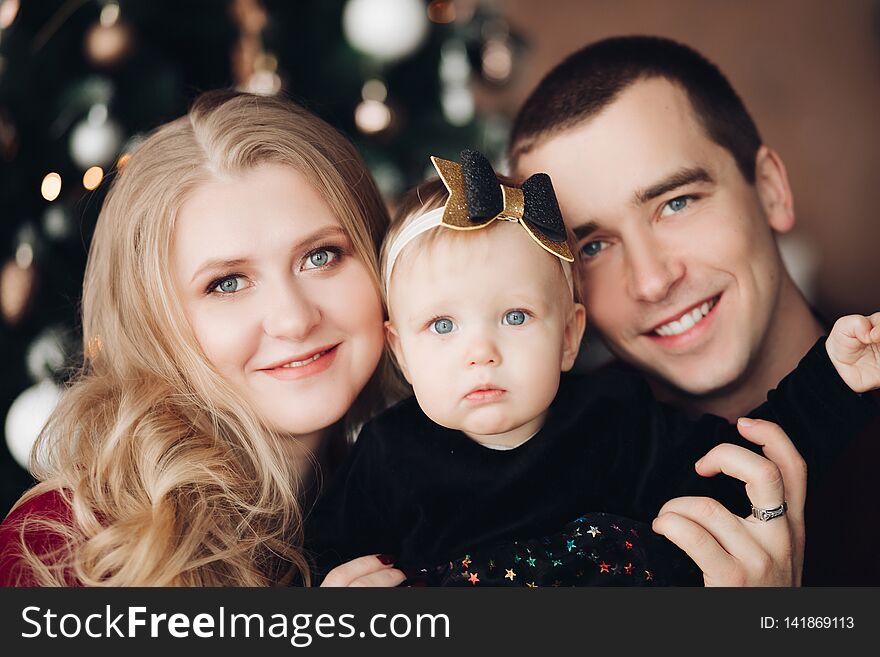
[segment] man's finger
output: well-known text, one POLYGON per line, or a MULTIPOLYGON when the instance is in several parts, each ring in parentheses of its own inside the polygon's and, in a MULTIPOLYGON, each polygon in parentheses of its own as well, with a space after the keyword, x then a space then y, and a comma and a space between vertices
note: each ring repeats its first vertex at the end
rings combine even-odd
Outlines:
POLYGON ((734 558, 724 550, 706 529, 690 519, 672 512, 660 514, 653 522, 652 528, 657 533, 663 535, 689 555, 704 574, 704 582, 707 586, 714 582, 725 582, 731 585, 736 585, 738 581, 731 581, 738 566, 734 558))
POLYGON ((743 437, 756 444, 761 445, 765 456, 777 466, 783 477, 785 494, 788 505, 788 512, 790 522, 802 522, 803 518, 807 483, 807 468, 806 463, 784 431, 775 423, 759 420, 752 420, 753 424, 738 423, 738 429, 743 437))
POLYGON ((775 521, 762 530, 762 539, 767 546, 762 546, 744 525, 743 520, 731 513, 714 499, 703 497, 680 497, 669 501, 661 508, 659 518, 669 513, 686 518, 700 526, 713 537, 716 543, 728 554, 742 563, 761 569, 768 553, 768 546, 771 551, 787 550, 791 540, 788 528, 783 520, 775 521))
POLYGON ((771 508, 780 505, 785 498, 784 484, 781 472, 773 462, 745 448, 725 443, 710 450, 697 464, 697 472, 704 476, 712 476, 722 472, 745 482, 747 495, 753 506, 760 508, 771 508))
MULTIPOLYGON (((792 544, 795 583, 799 585, 803 564, 805 544, 805 527, 804 508, 807 491, 807 468, 806 463, 782 428, 771 422, 756 420, 753 424, 746 426, 739 424, 738 428, 742 436, 751 442, 761 445, 765 456, 776 464, 783 476, 785 494, 788 505, 787 515, 792 544)), ((880 321, 880 312, 876 318, 880 321)))

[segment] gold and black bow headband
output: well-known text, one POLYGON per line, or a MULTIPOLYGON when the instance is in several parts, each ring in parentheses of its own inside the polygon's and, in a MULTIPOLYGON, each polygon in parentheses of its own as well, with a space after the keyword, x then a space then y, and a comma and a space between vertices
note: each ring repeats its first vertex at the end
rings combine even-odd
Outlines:
POLYGON ((495 220, 518 222, 542 248, 568 262, 574 262, 566 237, 566 232, 550 177, 543 173, 533 174, 519 188, 500 184, 490 163, 480 152, 465 149, 461 154, 461 164, 431 156, 431 160, 449 193, 440 224, 459 230, 471 230, 485 227, 495 220))

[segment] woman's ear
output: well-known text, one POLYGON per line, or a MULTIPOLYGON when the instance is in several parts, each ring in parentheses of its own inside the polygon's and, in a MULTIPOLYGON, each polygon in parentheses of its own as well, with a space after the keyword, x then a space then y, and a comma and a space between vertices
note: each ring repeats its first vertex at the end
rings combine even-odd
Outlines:
POLYGON ((795 217, 793 205, 793 197, 784 163, 778 154, 768 147, 762 145, 759 149, 756 156, 755 179, 755 187, 771 228, 778 233, 787 233, 795 226, 795 217))
POLYGON ((412 384, 409 376, 404 357, 403 350, 400 343, 400 337, 391 321, 389 320, 384 322, 387 343, 392 353, 401 372, 408 383, 412 384))
POLYGON ((586 324, 586 314, 584 306, 579 303, 573 303, 568 316, 564 330, 563 337, 563 345, 561 367, 561 371, 565 372, 570 370, 573 367, 579 351, 586 324))

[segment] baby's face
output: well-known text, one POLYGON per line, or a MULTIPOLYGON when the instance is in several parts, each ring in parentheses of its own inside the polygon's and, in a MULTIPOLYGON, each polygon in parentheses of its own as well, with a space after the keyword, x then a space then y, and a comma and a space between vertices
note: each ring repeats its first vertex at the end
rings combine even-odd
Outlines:
POLYGON ((512 446, 527 439, 542 426, 545 414, 558 389, 560 372, 572 368, 584 327, 584 309, 571 301, 571 293, 557 257, 539 247, 520 226, 507 221, 494 226, 465 234, 446 236, 426 245, 415 245, 397 261, 389 290, 389 340, 406 378, 412 385, 420 407, 437 424, 462 431, 478 442, 512 446))

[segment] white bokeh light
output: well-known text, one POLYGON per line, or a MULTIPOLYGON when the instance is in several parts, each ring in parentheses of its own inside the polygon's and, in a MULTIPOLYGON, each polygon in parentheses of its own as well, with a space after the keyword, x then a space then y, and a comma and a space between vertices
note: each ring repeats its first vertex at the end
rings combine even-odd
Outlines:
POLYGON ((37 438, 60 399, 63 390, 50 379, 45 379, 23 391, 13 403, 8 412, 5 424, 6 443, 10 453, 21 467, 28 470, 31 451, 37 438))
POLYGON ((70 144, 71 156, 75 163, 84 170, 96 165, 104 167, 111 163, 119 151, 123 137, 122 130, 108 115, 106 106, 102 104, 96 104, 90 110, 87 118, 76 126, 71 133, 70 144))
POLYGON ((425 4, 420 0, 349 0, 343 12, 343 30, 346 38, 352 46, 364 53, 382 61, 392 61, 400 59, 414 52, 423 42, 428 34, 429 24, 425 4))

